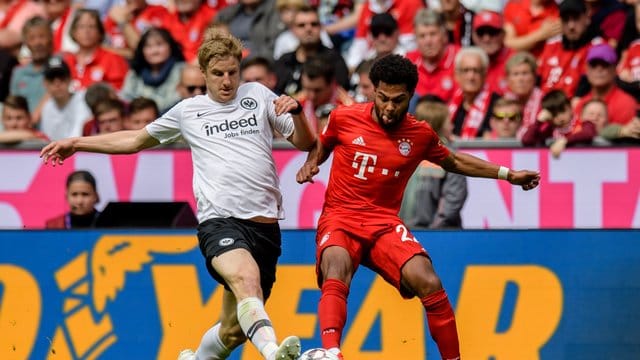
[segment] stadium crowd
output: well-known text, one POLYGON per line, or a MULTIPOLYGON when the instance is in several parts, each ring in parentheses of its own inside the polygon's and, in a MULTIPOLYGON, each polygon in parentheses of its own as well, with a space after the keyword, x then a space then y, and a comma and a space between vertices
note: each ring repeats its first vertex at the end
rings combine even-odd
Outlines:
POLYGON ((454 143, 481 139, 530 146, 550 146, 554 157, 573 144, 610 143, 636 143, 640 137, 640 120, 636 114, 640 90, 640 3, 636 0, 561 0, 517 0, 476 2, 472 0, 191 0, 0 0, 0 100, 3 104, 0 142, 10 144, 30 139, 58 139, 141 127, 183 99, 207 91, 196 63, 197 50, 208 28, 224 29, 244 42, 242 73, 243 81, 259 81, 278 94, 292 95, 303 104, 305 114, 314 126, 321 126, 332 107, 371 100, 372 94, 368 71, 375 59, 393 53, 405 56, 419 67, 419 82, 410 112, 424 96, 441 100, 447 105, 454 143), (30 121, 13 121, 17 112, 30 121))

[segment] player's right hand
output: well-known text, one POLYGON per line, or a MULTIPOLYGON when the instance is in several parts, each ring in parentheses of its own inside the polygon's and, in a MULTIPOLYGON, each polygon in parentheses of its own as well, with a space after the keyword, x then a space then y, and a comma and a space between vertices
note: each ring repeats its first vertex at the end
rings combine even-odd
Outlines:
POLYGON ((319 172, 319 168, 315 162, 311 162, 307 161, 299 170, 296 176, 296 181, 300 184, 307 182, 313 183, 313 177, 319 172))
POLYGON ((43 158, 44 163, 47 164, 49 160, 54 167, 56 164, 63 165, 64 159, 69 157, 75 153, 75 151, 72 139, 62 139, 64 140, 55 141, 50 143, 43 148, 40 153, 40 157, 43 158))

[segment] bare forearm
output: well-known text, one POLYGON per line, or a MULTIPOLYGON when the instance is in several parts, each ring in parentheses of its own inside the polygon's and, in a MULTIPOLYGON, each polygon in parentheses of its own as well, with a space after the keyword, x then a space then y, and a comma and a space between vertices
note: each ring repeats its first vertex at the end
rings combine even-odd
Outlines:
POLYGON ((127 154, 134 153, 146 148, 157 145, 159 142, 149 135, 145 129, 140 130, 122 131, 107 134, 92 136, 73 138, 73 146, 75 151, 95 152, 99 153, 120 154, 127 154))
POLYGON ((462 153, 452 153, 449 157, 444 160, 440 165, 447 171, 467 176, 497 179, 500 166, 468 154, 462 153))
POLYGON ((304 151, 310 151, 315 146, 316 140, 316 134, 309 124, 303 112, 296 115, 291 115, 294 123, 294 131, 288 140, 298 149, 304 151))

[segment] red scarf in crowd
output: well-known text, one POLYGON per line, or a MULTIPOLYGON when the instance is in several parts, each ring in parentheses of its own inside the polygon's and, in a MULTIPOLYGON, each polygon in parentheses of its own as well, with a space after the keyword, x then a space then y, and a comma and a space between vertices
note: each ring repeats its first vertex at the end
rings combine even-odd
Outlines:
MULTIPOLYGON (((517 138, 521 139, 525 131, 529 127, 536 122, 537 115, 541 108, 541 101, 543 96, 543 92, 539 87, 535 87, 526 102, 523 111, 523 117, 521 126, 517 134, 517 138)), ((505 98, 514 100, 518 100, 517 96, 510 91, 508 89, 504 96, 505 98)))
POLYGON ((3 18, 0 21, 0 29, 3 29, 7 27, 15 15, 23 6, 27 4, 27 0, 18 0, 18 1, 8 8, 8 9, 5 13, 3 18))
MULTIPOLYGON (((485 84, 480 93, 476 96, 470 109, 468 110, 461 129, 460 138, 465 139, 475 139, 479 130, 487 113, 491 100, 491 92, 488 85, 485 84)), ((449 104, 449 112, 452 122, 463 101, 463 95, 462 91, 459 87, 454 93, 452 99, 449 104)))

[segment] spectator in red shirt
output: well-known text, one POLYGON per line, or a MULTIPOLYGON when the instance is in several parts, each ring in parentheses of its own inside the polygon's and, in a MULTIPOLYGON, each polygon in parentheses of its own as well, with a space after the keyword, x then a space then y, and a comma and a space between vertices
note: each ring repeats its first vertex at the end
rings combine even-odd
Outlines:
POLYGON ((484 50, 489 57, 489 67, 487 73, 487 80, 493 91, 502 95, 506 88, 505 69, 505 65, 508 58, 512 55, 513 51, 504 46, 504 39, 503 20, 501 15, 492 11, 481 11, 475 15, 473 22, 473 31, 472 35, 474 44, 484 50))
POLYGON ((522 108, 522 125, 516 137, 521 138, 525 130, 535 123, 538 112, 540 111, 543 94, 542 90, 536 86, 536 60, 534 56, 527 52, 518 52, 509 58, 506 64, 507 91, 505 92, 504 97, 509 99, 513 99, 519 102, 522 108))
POLYGON ((440 0, 441 9, 440 9, 444 16, 446 23, 446 27, 448 31, 449 43, 463 47, 472 45, 472 22, 474 18, 474 13, 466 8, 459 0, 440 0))
POLYGON ((109 11, 108 17, 105 19, 104 24, 107 35, 107 39, 111 48, 117 53, 127 58, 131 58, 138 44, 142 33, 150 27, 166 28, 170 20, 170 14, 166 7, 159 5, 153 5, 147 4, 146 0, 127 0, 125 4, 115 4, 109 11))
POLYGON ((205 31, 216 14, 215 10, 207 5, 206 1, 200 0, 176 0, 176 12, 171 14, 169 22, 167 26, 172 36, 182 47, 183 55, 187 62, 194 63, 196 62, 198 48, 202 42, 205 31))
MULTIPOLYGON (((621 59, 618 65, 617 70, 619 79, 618 84, 622 89, 634 97, 636 101, 640 101, 640 39, 636 39, 630 43, 627 49, 623 50, 621 59)), ((633 19, 633 30, 635 30, 636 37, 640 30, 640 1, 635 4, 631 18, 633 19)), ((623 44, 619 44, 618 49, 623 44)))
POLYGON ((457 137, 463 139, 472 139, 478 137, 482 137, 489 128, 489 119, 492 113, 493 103, 500 97, 491 90, 486 81, 487 71, 489 60, 485 52, 477 47, 467 47, 461 49, 455 57, 455 79, 458 87, 449 102, 449 111, 454 125, 453 134, 457 137))
POLYGON ((66 186, 66 199, 71 211, 46 221, 45 227, 48 229, 90 228, 95 226, 95 222, 100 212, 95 208, 100 200, 97 190, 96 181, 92 174, 87 171, 80 170, 72 173, 67 177, 66 186))
POLYGON ((78 52, 73 54, 69 54, 64 58, 71 70, 74 82, 73 86, 77 89, 85 89, 95 82, 103 81, 108 83, 118 90, 122 87, 124 80, 128 70, 128 64, 124 58, 116 54, 105 49, 101 45, 105 36, 105 31, 102 23, 96 10, 88 9, 78 9, 76 13, 71 25, 71 31, 72 37, 79 46, 78 52))
POLYGON ((450 99, 454 91, 454 59, 459 47, 448 43, 448 37, 444 17, 439 12, 429 9, 422 9, 415 15, 414 24, 417 46, 417 50, 407 53, 406 57, 417 66, 419 74, 419 80, 416 89, 416 94, 415 99, 427 94, 434 95, 442 99, 450 99))
POLYGON ((617 56, 614 49, 609 45, 605 43, 590 48, 587 54, 587 58, 586 75, 592 90, 588 94, 580 99, 575 109, 576 114, 580 114, 583 106, 586 102, 594 98, 602 100, 607 104, 609 117, 609 123, 625 125, 635 116, 637 105, 635 99, 620 89, 615 83, 617 56))
POLYGON ((23 27, 27 20, 35 16, 44 16, 45 14, 41 4, 30 0, 0 0, 0 49, 4 49, 13 52, 17 52, 22 42, 21 33, 23 27))
POLYGON ((624 6, 619 0, 585 0, 586 5, 588 10, 588 14, 591 20, 590 25, 590 31, 596 33, 600 33, 603 37, 611 46, 615 48, 620 40, 621 39, 626 19, 626 11, 624 6))
POLYGON ((540 54, 546 40, 561 33, 561 25, 558 8, 554 0, 509 0, 504 9, 505 31, 505 45, 515 50, 526 50, 531 52, 536 56, 540 54))
POLYGON ((562 90, 552 90, 543 97, 542 102, 542 111, 538 114, 536 122, 528 128, 523 136, 522 140, 523 146, 544 146, 548 140, 551 140, 550 151, 555 158, 558 158, 563 150, 568 146, 581 143, 590 143, 597 134, 595 123, 589 121, 582 123, 572 112, 570 100, 562 90))
POLYGON ((564 0, 559 7, 562 24, 562 37, 555 37, 547 41, 539 60, 538 72, 541 78, 541 87, 544 93, 556 88, 562 90, 569 96, 574 96, 584 69, 588 49, 593 45, 602 43, 602 39, 587 31, 589 20, 584 0, 564 0))

